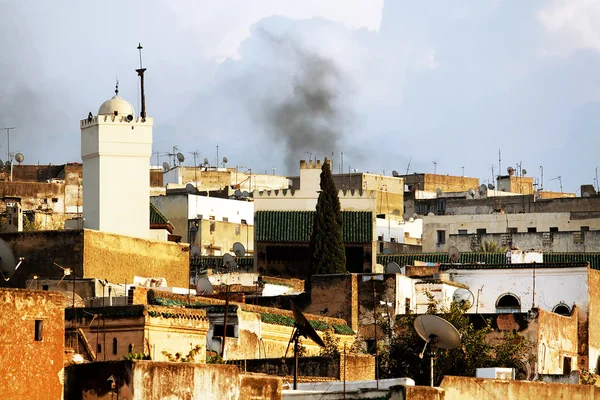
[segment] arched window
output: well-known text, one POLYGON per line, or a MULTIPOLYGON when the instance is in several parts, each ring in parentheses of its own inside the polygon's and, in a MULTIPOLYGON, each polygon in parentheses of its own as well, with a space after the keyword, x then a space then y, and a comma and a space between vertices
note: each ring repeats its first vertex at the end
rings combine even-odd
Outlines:
POLYGON ((564 303, 560 303, 553 308, 553 312, 564 316, 570 316, 571 314, 571 309, 564 303))
POLYGON ((496 313, 517 313, 521 312, 521 306, 519 298, 515 295, 511 293, 502 294, 498 299, 496 303, 496 313))
POLYGON ((112 349, 113 355, 119 354, 118 353, 118 343, 117 338, 113 338, 113 344, 112 349))

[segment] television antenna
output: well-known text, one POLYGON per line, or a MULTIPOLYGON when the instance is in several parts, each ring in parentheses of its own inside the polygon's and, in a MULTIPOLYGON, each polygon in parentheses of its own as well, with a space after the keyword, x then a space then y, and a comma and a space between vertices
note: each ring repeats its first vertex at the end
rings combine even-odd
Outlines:
POLYGON ((9 160, 11 159, 10 146, 10 130, 12 130, 17 129, 14 127, 6 127, 1 129, 6 130, 7 136, 7 160, 9 160))
POLYGON ((560 190, 562 194, 563 190, 562 179, 561 175, 558 175, 558 176, 549 180, 550 181, 558 180, 560 185, 560 190))
POLYGON ((243 244, 239 242, 235 242, 233 245, 233 251, 237 258, 238 257, 242 257, 246 255, 246 251, 244 246, 243 244))
POLYGON ((437 161, 433 161, 434 169, 434 174, 437 174, 437 166, 438 162, 437 161))
POLYGON ((25 257, 18 257, 18 263, 11 248, 8 243, 4 240, 0 238, 0 272, 4 280, 5 281, 9 281, 21 264, 25 257))
POLYGON ((197 293, 202 294, 213 294, 213 287, 210 281, 207 277, 203 277, 199 279, 198 280, 196 284, 196 289, 197 293))
POLYGON ((298 310, 294 303, 290 301, 290 303, 294 318, 294 328, 284 355, 283 359, 287 358, 288 351, 291 344, 294 343, 294 357, 295 363, 293 379, 293 389, 297 390, 298 367, 299 355, 299 341, 301 336, 307 339, 311 339, 314 343, 323 348, 326 347, 324 343, 320 337, 303 314, 303 313, 298 310))
POLYGON ((454 292, 453 297, 453 301, 459 303, 463 303, 461 302, 467 303, 467 302, 472 306, 474 303, 474 296, 472 292, 468 289, 464 288, 459 288, 454 292))
POLYGON ((451 323, 440 317, 429 314, 417 316, 414 322, 413 326, 418 335, 426 342, 419 356, 422 360, 428 344, 431 350, 430 367, 430 385, 434 387, 434 375, 435 353, 435 349, 438 348, 450 350, 459 346, 461 341, 461 337, 459 333, 451 323))
POLYGON ((451 263, 457 263, 460 258, 460 253, 457 247, 453 246, 452 245, 449 249, 448 254, 450 262, 451 263))
POLYGON ((406 175, 408 175, 409 171, 412 158, 412 155, 409 159, 409 160, 406 171, 406 175))
POLYGON ((391 261, 393 262, 388 263, 385 268, 385 273, 388 274, 394 274, 401 273, 401 269, 398 263, 391 261))
POLYGON ((21 164, 24 160, 24 155, 20 152, 15 155, 15 159, 19 164, 20 166, 21 164))

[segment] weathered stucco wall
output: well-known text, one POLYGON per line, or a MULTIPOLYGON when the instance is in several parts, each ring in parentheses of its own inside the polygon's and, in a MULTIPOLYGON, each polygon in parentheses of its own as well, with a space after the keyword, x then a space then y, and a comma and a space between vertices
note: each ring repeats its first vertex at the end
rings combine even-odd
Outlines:
POLYGON ((62 374, 64 350, 63 344, 64 336, 64 296, 58 293, 13 289, 0 289, 0 369, 2 376, 2 384, 0 384, 0 399, 60 399, 62 391, 62 374), (41 336, 36 341, 36 321, 42 321, 41 336))
POLYGON ((574 385, 547 383, 524 381, 517 381, 482 379, 465 377, 445 376, 440 386, 445 391, 444 400, 466 400, 499 399, 511 400, 524 399, 558 399, 581 400, 591 400, 600 398, 600 388, 590 385, 574 385))
POLYGON ((588 317, 589 352, 588 369, 594 369, 598 372, 600 353, 600 271, 590 269, 588 277, 589 302, 588 317))
POLYGON ((344 319, 347 323, 354 331, 358 330, 358 274, 340 274, 338 275, 313 275, 311 278, 311 302, 304 311, 313 314, 318 314, 327 309, 326 315, 333 317, 344 319))
POLYGON ((0 233, 0 237, 7 242, 12 249, 15 257, 25 257, 24 261, 11 279, 7 282, 2 281, 2 285, 13 287, 25 287, 25 281, 36 274, 41 278, 63 278, 63 270, 53 265, 53 261, 66 268, 71 268, 76 277, 82 277, 83 253, 83 231, 33 231, 30 232, 0 233))
POLYGON ((84 230, 84 277, 101 277, 113 282, 133 282, 134 276, 151 277, 165 277, 169 286, 188 287, 189 263, 189 246, 170 242, 155 241, 89 230, 84 230))
POLYGON ((544 374, 562 374, 569 371, 564 371, 565 364, 564 363, 566 358, 571 369, 577 369, 578 345, 578 313, 576 312, 571 316, 563 316, 555 313, 542 310, 538 310, 538 314, 537 327, 538 331, 537 338, 537 347, 538 351, 537 360, 537 373, 544 374))
POLYGON ((122 361, 74 365, 66 368, 65 400, 79 400, 83 397, 89 400, 105 400, 117 398, 125 400, 161 400, 165 399, 176 400, 206 399, 219 400, 238 400, 281 399, 281 380, 273 377, 241 375, 235 366, 141 361, 122 361), (111 375, 116 383, 116 389, 111 389, 111 375))

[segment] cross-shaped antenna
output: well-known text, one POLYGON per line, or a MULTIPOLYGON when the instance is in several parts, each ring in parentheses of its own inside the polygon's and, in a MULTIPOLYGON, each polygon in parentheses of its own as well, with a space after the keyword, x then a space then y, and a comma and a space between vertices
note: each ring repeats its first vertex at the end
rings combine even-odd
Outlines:
POLYGON ((60 285, 60 284, 65 277, 71 275, 72 271, 71 268, 66 268, 60 265, 55 262, 52 264, 62 269, 63 271, 63 276, 59 281, 56 286, 60 285))

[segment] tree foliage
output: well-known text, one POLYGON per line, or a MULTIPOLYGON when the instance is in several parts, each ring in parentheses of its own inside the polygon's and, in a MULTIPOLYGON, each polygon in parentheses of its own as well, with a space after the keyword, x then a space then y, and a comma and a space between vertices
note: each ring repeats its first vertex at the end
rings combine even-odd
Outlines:
MULTIPOLYGON (((524 369, 526 364, 531 360, 531 354, 532 344, 524 337, 512 331, 505 332, 503 336, 498 339, 499 343, 494 345, 488 339, 488 335, 493 332, 490 321, 485 319, 483 328, 477 329, 465 313, 470 307, 469 302, 454 302, 448 307, 440 307, 439 301, 434 300, 433 296, 429 295, 429 301, 428 314, 435 314, 447 320, 457 329, 461 336, 461 345, 452 350, 437 349, 435 356, 435 385, 439 384, 444 375, 467 376, 474 376, 477 368, 496 367, 514 368, 518 371, 524 369)), ((382 377, 411 377, 419 385, 428 385, 430 378, 430 366, 431 352, 427 351, 423 359, 419 359, 419 354, 422 350, 425 343, 417 334, 413 327, 416 314, 397 315, 395 326, 390 328, 385 321, 381 323, 384 329, 389 334, 389 341, 383 344, 380 353, 380 368, 382 377)))
POLYGON ((330 331, 325 331, 322 337, 323 342, 326 346, 320 350, 320 356, 330 357, 331 358, 335 356, 340 354, 339 349, 340 339, 332 334, 330 331))
POLYGON ((337 190, 334 183, 330 168, 330 164, 326 158, 321 169, 320 182, 320 191, 316 208, 310 244, 310 252, 311 256, 310 265, 312 274, 323 274, 346 273, 346 263, 345 248, 342 236, 342 219, 341 208, 337 190))
POLYGON ((489 253, 506 253, 509 247, 500 245, 497 242, 493 241, 485 241, 483 242, 477 246, 473 247, 472 250, 476 252, 489 253))
POLYGON ((186 362, 193 363, 195 362, 195 358, 202 349, 202 345, 197 345, 189 351, 187 355, 184 356, 182 353, 178 352, 173 355, 167 351, 162 351, 162 354, 171 362, 186 362))

